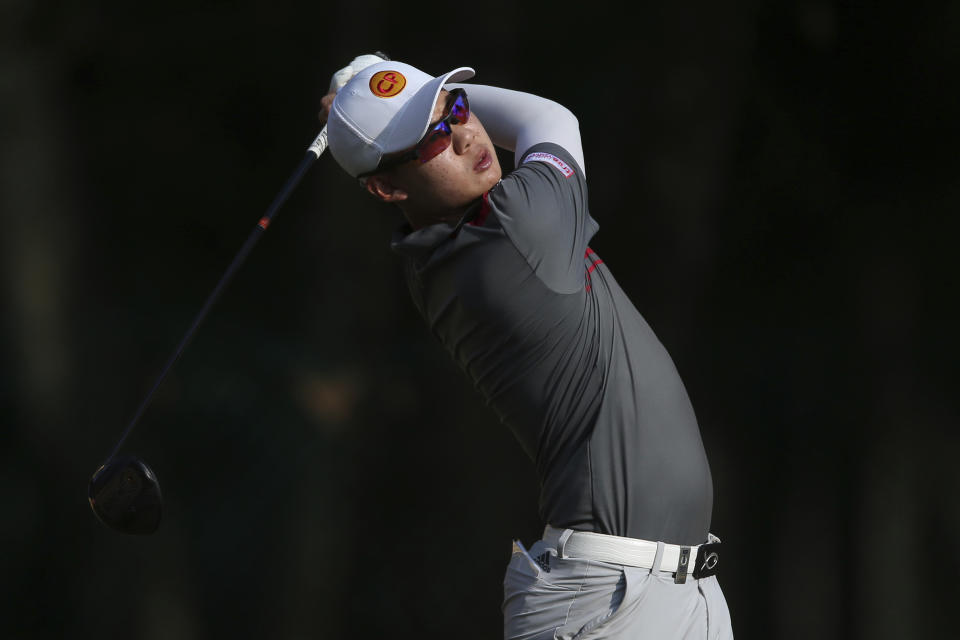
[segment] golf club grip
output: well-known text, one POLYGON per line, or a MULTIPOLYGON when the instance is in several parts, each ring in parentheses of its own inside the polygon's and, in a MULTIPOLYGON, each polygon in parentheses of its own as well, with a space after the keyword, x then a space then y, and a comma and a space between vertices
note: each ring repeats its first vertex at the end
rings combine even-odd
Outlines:
POLYGON ((314 154, 318 159, 324 152, 328 145, 327 128, 325 124, 318 136, 308 148, 308 152, 314 154))
POLYGON ((305 154, 297 168, 284 185, 246 240, 203 305, 187 331, 170 357, 150 390, 142 401, 133 417, 104 464, 108 464, 117 454, 132 430, 142 416, 155 393, 162 383, 225 288, 269 225, 275 215, 323 151, 314 151, 314 146, 322 138, 325 147, 326 141, 326 133, 325 129, 305 154))

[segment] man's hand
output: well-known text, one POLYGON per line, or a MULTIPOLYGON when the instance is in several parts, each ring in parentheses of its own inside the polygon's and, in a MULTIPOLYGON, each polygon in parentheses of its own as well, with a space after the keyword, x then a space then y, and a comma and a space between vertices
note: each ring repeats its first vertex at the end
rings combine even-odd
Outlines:
POLYGON ((341 88, 358 73, 365 68, 373 64, 390 59, 380 51, 375 54, 367 54, 356 57, 350 64, 339 70, 332 76, 328 92, 321 100, 321 109, 317 116, 322 124, 326 124, 333 101, 337 92, 341 88))
POLYGON ((326 124, 332 104, 336 94, 336 91, 329 93, 321 98, 321 109, 318 114, 318 118, 322 126, 326 124))

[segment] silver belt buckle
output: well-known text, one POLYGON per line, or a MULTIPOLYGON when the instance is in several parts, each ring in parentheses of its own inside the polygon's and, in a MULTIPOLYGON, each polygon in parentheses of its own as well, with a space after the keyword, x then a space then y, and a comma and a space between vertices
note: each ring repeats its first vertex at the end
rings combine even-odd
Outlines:
POLYGON ((696 563, 693 573, 693 577, 697 580, 717 574, 719 562, 720 542, 700 545, 697 556, 696 563))

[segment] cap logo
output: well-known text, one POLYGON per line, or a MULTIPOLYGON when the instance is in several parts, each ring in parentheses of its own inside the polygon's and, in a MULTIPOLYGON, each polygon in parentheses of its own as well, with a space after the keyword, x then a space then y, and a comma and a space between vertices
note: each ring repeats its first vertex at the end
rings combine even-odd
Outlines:
POLYGON ((406 78, 399 71, 381 71, 372 76, 369 86, 373 94, 382 98, 388 98, 393 97, 400 93, 404 88, 406 84, 406 78))

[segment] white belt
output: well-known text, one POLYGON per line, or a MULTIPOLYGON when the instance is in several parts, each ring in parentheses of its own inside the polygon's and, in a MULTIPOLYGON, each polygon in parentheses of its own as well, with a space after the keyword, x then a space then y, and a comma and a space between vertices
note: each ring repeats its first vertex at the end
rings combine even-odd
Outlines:
MULTIPOLYGON (((559 558, 580 558, 642 568, 653 568, 656 562, 658 547, 663 546, 659 566, 660 571, 683 574, 692 573, 697 564, 699 550, 701 545, 685 546, 655 542, 596 533, 558 529, 548 525, 545 529, 543 539, 545 543, 556 548, 559 558)), ((720 541, 711 536, 711 541, 720 541)))

